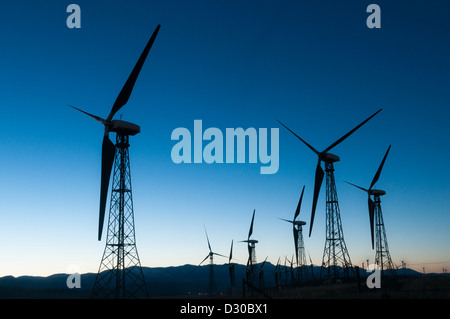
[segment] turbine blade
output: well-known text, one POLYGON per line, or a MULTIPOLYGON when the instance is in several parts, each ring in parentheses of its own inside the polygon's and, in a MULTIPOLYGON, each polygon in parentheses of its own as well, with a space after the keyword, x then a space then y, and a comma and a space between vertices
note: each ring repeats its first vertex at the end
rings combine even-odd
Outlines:
POLYGON ((144 49, 134 68, 131 73, 124 86, 118 96, 107 119, 108 123, 110 121, 118 110, 127 103, 139 74, 144 63, 160 28, 160 25, 158 25, 152 35, 150 39, 144 49))
POLYGON ((343 182, 347 182, 345 183, 349 184, 366 192, 368 192, 368 190, 366 189, 351 183, 346 181, 343 182))
POLYGON ((318 151, 304 140, 301 138, 295 133, 281 122, 278 120, 277 120, 278 122, 293 134, 299 139, 308 147, 315 153, 318 155, 320 152, 318 151))
POLYGON ((291 260, 288 259, 286 255, 285 256, 285 262, 286 260, 290 263, 292 263, 291 260))
POLYGON ((206 226, 205 228, 205 232, 208 244, 209 250, 211 253, 212 251, 209 240, 208 235, 206 230, 206 226))
POLYGON ((221 254, 213 252, 211 252, 215 255, 216 255, 226 258, 228 257, 221 254))
POLYGON ((372 249, 374 249, 374 212, 375 204, 369 196, 368 201, 369 213, 370 223, 371 239, 372 245, 372 249))
POLYGON ((229 259, 229 263, 231 263, 232 256, 233 246, 233 240, 232 240, 230 252, 229 259))
POLYGON ((294 227, 293 227, 294 243, 296 257, 297 267, 298 265, 298 233, 296 228, 294 227))
POLYGON ((99 225, 98 240, 101 240, 104 221, 106 203, 111 172, 114 161, 115 153, 115 146, 113 142, 109 138, 107 134, 105 134, 103 139, 102 148, 101 180, 100 202, 99 217, 99 225))
POLYGON ((252 216, 252 218, 251 223, 248 236, 248 238, 249 240, 251 236, 253 231, 253 225, 255 213, 255 209, 252 216))
POLYGON ((263 267, 267 260, 268 256, 267 256, 263 262, 260 267, 260 271, 261 271, 263 267))
POLYGON ((323 151, 322 153, 326 153, 344 140, 358 129, 368 121, 382 110, 383 109, 380 109, 369 117, 342 137, 335 142, 323 151))
POLYGON ((293 221, 281 218, 278 219, 294 224, 293 223, 293 221))
POLYGON ((197 267, 199 267, 203 262, 209 258, 209 254, 208 254, 197 267))
POLYGON ((297 208, 295 212, 294 219, 293 218, 294 222, 299 214, 301 205, 304 192, 305 186, 303 186, 302 192, 299 200, 297 208))
POLYGON ((318 198, 323 180, 324 174, 324 172, 320 165, 320 160, 319 160, 316 167, 315 182, 314 188, 313 203, 312 207, 311 218, 309 236, 311 236, 315 214, 317 203, 318 198))
POLYGON ((103 124, 105 124, 106 121, 103 119, 99 117, 86 112, 71 105, 67 105, 70 107, 72 107, 72 108, 77 110, 87 115, 97 121, 103 124))
POLYGON ((391 145, 389 145, 389 146, 377 171, 375 175, 369 188, 369 190, 371 189, 378 180, 383 167, 388 154, 390 150, 391 145))

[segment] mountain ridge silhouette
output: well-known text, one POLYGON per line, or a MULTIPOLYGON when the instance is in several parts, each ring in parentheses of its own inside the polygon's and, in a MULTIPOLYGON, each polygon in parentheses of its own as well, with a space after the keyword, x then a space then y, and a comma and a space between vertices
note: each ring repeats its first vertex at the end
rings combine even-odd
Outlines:
MULTIPOLYGON (((0 298, 89 298, 97 273, 88 273, 80 274, 81 288, 68 288, 66 281, 71 274, 65 273, 59 273, 46 276, 35 276, 25 275, 16 277, 9 275, 0 278, 0 298)), ((204 265, 197 267, 197 265, 186 264, 178 266, 158 267, 142 267, 149 292, 151 298, 181 297, 186 298, 204 294, 208 291, 209 279, 209 265, 204 265)), ((217 292, 226 295, 230 288, 229 264, 214 264, 214 271, 215 284, 217 292)), ((275 287, 275 265, 267 262, 263 266, 264 276, 264 287, 275 287)), ((235 288, 242 289, 242 281, 245 277, 246 265, 235 264, 235 288)), ((411 269, 403 268, 396 270, 399 276, 413 277, 438 275, 442 276, 447 274, 424 274, 411 269)), ((282 281, 290 277, 290 267, 281 266, 280 276, 282 281)), ((321 268, 314 266, 314 273, 317 279, 321 268)), ((254 266, 260 269, 261 263, 254 266)))

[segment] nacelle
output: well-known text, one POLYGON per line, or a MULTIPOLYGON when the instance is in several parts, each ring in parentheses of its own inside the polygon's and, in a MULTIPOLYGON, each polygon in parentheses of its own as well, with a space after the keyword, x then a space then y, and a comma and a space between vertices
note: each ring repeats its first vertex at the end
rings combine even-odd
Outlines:
POLYGON ((137 134, 140 133, 140 128, 138 125, 128 122, 120 120, 113 120, 110 127, 109 131, 118 133, 122 135, 130 135, 132 136, 137 134))

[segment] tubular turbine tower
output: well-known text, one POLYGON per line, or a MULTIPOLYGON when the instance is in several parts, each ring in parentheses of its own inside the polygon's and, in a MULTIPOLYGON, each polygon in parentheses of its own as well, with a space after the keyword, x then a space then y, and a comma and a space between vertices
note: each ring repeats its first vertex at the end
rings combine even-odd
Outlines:
POLYGON ((157 35, 161 25, 158 25, 150 38, 141 55, 115 102, 108 117, 104 119, 71 106, 101 123, 105 126, 102 149, 101 180, 98 240, 101 240, 104 221, 106 204, 111 172, 113 172, 112 186, 106 244, 92 293, 91 298, 148 298, 148 293, 136 246, 129 154, 129 135, 134 136, 140 132, 140 127, 135 124, 120 120, 113 120, 114 114, 127 103, 141 69, 157 35), (109 138, 110 131, 116 133, 116 140, 115 145, 109 138))

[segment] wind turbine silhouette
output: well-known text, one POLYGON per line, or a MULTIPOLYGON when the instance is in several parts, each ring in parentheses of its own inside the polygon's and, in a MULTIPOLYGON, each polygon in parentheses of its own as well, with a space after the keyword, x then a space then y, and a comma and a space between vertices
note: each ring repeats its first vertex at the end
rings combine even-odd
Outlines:
POLYGON ((383 190, 373 188, 379 179, 382 170, 391 147, 390 144, 376 172, 368 189, 356 185, 348 182, 345 182, 355 187, 364 191, 368 194, 368 206, 370 222, 370 226, 372 249, 374 249, 374 236, 376 239, 376 248, 375 263, 380 267, 381 271, 387 269, 394 278, 396 276, 395 271, 395 266, 391 258, 389 250, 383 216, 381 206, 381 201, 380 197, 387 193, 383 190), (373 196, 373 201, 371 197, 371 196, 373 196))
POLYGON ((129 154, 129 137, 140 133, 140 127, 135 124, 121 120, 113 120, 115 115, 128 101, 139 74, 160 29, 158 24, 115 101, 109 114, 105 119, 89 113, 70 105, 69 106, 87 115, 98 122, 104 125, 104 132, 102 144, 99 215, 98 234, 99 242, 102 237, 108 189, 112 171, 114 171, 110 204, 108 231, 105 248, 92 293, 92 297, 111 296, 118 298, 126 298, 135 297, 141 294, 148 295, 147 289, 136 248, 134 222, 129 154), (109 137, 110 132, 116 133, 116 144, 112 142, 109 137))
POLYGON ((210 298, 213 294, 215 289, 214 278, 214 271, 213 266, 214 268, 213 256, 215 255, 223 257, 227 258, 226 257, 226 256, 220 254, 212 251, 212 250, 207 232, 205 226, 205 233, 207 240, 209 251, 208 255, 202 260, 202 261, 194 270, 198 268, 205 260, 209 258, 210 259, 209 284, 208 288, 210 298))
POLYGON ((313 199, 309 235, 310 237, 312 231, 317 203, 323 179, 326 172, 326 229, 325 244, 322 265, 325 266, 329 276, 333 276, 335 280, 339 277, 339 273, 342 272, 348 277, 348 271, 352 266, 350 258, 345 242, 343 232, 334 175, 334 163, 341 160, 338 156, 328 152, 347 138, 383 109, 380 109, 365 120, 329 146, 320 152, 295 133, 285 125, 279 121, 278 122, 288 130, 317 155, 318 161, 316 166, 313 199), (324 161, 325 169, 325 173, 321 166, 324 161), (338 267, 340 263, 343 267, 338 267))

